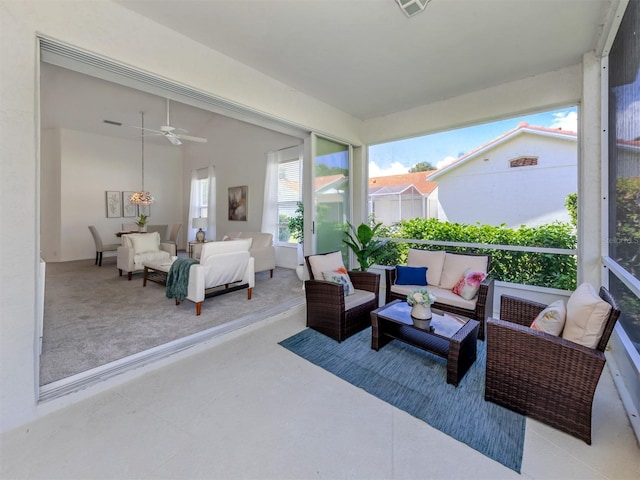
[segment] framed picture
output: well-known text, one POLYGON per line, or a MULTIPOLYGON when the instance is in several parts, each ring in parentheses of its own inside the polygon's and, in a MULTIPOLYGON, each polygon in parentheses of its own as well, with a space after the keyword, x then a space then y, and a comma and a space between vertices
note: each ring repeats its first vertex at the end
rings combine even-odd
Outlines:
POLYGON ((121 217, 121 207, 122 209, 121 195, 119 191, 106 191, 106 214, 107 218, 117 218, 121 217))
POLYGON ((138 208, 138 215, 143 215, 143 214, 149 217, 151 216, 151 212, 150 205, 139 205, 138 208))
POLYGON ((228 220, 237 221, 247 221, 248 191, 248 186, 238 186, 236 187, 230 187, 228 190, 229 203, 228 208, 228 220))
POLYGON ((130 203, 129 200, 131 196, 136 192, 130 191, 122 191, 122 199, 123 217, 137 217, 137 206, 130 203))

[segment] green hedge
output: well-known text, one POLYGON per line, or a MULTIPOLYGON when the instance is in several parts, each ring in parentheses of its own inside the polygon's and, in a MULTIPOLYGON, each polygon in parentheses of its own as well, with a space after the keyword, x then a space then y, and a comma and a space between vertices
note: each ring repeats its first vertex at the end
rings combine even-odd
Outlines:
MULTIPOLYGON (((401 222, 391 227, 383 227, 378 233, 380 237, 432 240, 456 242, 526 246, 569 249, 576 249, 577 242, 575 230, 571 224, 558 222, 538 227, 522 227, 515 229, 476 224, 471 225, 443 222, 436 219, 416 218, 401 222)), ((448 251, 471 251, 479 253, 489 253, 492 257, 492 265, 489 273, 497 280, 528 285, 534 285, 569 290, 576 289, 577 273, 577 261, 575 256, 485 249, 473 249, 461 247, 442 247, 448 251)), ((388 242, 382 252, 376 256, 374 263, 391 266, 406 263, 408 248, 417 248, 438 249, 438 246, 393 242, 388 242)))

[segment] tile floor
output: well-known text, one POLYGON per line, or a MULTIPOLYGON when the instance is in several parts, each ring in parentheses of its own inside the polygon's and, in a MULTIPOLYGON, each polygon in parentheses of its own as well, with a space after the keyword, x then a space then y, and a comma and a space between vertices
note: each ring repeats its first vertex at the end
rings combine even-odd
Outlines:
POLYGON ((304 328, 304 311, 299 311, 250 329, 243 334, 44 417, 32 423, 2 435, 0 446, 0 478, 84 479, 103 478, 128 479, 304 479, 317 478, 410 479, 481 478, 504 479, 640 479, 640 450, 606 368, 594 399, 593 446, 537 422, 528 420, 521 476, 411 416, 346 383, 276 344, 304 328))

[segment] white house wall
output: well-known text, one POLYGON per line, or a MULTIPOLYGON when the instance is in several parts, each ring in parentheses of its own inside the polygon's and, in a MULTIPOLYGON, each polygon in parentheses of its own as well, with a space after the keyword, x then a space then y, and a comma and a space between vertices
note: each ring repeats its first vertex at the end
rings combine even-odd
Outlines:
POLYGON ((569 222, 569 217, 564 203, 568 194, 577 192, 577 148, 576 141, 560 139, 537 135, 521 134, 502 144, 434 179, 438 184, 438 195, 441 211, 440 218, 451 222, 473 224, 477 222, 497 226, 505 223, 508 228, 516 228, 522 225, 535 226, 556 221, 569 222), (538 156, 538 165, 510 168, 509 161, 523 156, 538 156))

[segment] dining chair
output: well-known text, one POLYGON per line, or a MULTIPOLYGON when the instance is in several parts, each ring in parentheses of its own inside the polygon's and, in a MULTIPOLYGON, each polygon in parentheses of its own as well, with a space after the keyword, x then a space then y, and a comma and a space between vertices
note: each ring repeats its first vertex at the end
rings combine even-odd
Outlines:
POLYGON ((103 244, 102 240, 95 226, 92 225, 88 227, 90 231, 94 241, 96 250, 96 256, 94 265, 102 266, 103 251, 116 251, 122 245, 118 243, 108 244, 103 244))
POLYGON ((164 241, 164 243, 166 243, 174 245, 174 250, 173 255, 177 255, 177 251, 178 247, 177 248, 178 237, 182 227, 182 223, 174 223, 171 228, 169 239, 164 241))

